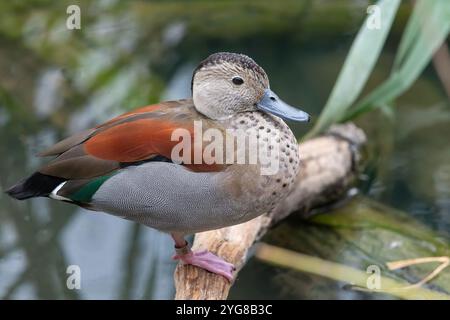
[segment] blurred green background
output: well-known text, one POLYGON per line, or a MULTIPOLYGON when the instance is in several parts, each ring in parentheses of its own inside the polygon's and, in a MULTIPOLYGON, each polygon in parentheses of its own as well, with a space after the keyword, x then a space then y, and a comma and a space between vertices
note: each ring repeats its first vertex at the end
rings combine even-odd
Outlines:
MULTIPOLYGON (((366 17, 366 7, 374 2, 361 0, 313 1, 306 0, 278 1, 64 1, 0 1, 0 181, 2 190, 34 171, 43 160, 33 156, 39 151, 67 135, 99 123, 127 110, 159 101, 190 96, 191 73, 197 64, 211 53, 225 51, 244 53, 254 58, 268 73, 272 87, 287 103, 300 106, 316 119, 325 104, 354 38, 366 17), (67 30, 66 7, 75 3, 81 7, 81 30, 67 30)), ((369 141, 366 165, 358 183, 362 195, 337 213, 350 216, 362 208, 380 211, 379 226, 353 225, 354 220, 344 219, 340 226, 348 224, 348 229, 337 229, 326 218, 304 223, 291 218, 269 233, 265 240, 270 243, 363 269, 370 263, 381 264, 388 256, 395 259, 447 253, 450 234, 450 107, 448 97, 431 63, 414 83, 396 102, 395 111, 374 111, 357 118, 356 123, 366 131, 369 141), (396 222, 389 221, 407 215, 407 222, 397 224, 406 230, 385 231, 396 222), (428 236, 425 240, 413 232, 425 227, 428 236), (370 201, 385 204, 381 208, 370 201)), ((0 193, 0 298, 17 299, 111 299, 171 299, 174 294, 173 280, 172 241, 167 235, 115 217, 44 199, 17 202, 0 193), (80 265, 82 274, 82 290, 67 290, 66 285, 66 267, 71 264, 80 265)), ((313 299, 390 298, 384 295, 351 291, 342 283, 299 272, 275 267, 252 258, 239 275, 229 298, 296 299, 313 299)), ((411 1, 402 1, 387 42, 363 92, 368 92, 389 76, 395 53, 412 6, 411 1)), ((291 124, 299 139, 312 127, 291 124)), ((420 274, 413 272, 404 275, 411 283, 420 279, 420 274)))

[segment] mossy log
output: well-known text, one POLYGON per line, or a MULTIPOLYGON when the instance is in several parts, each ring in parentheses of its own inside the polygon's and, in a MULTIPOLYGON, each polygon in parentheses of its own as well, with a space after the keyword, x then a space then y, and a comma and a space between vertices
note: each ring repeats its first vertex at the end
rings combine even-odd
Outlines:
MULTIPOLYGON (((302 163, 302 169, 299 173, 296 186, 283 202, 270 214, 265 214, 243 224, 225 228, 196 234, 193 246, 194 250, 207 249, 235 265, 237 269, 235 276, 244 265, 249 256, 250 247, 257 241, 276 223, 294 212, 305 216, 314 210, 344 197, 351 186, 357 172, 357 165, 360 159, 359 154, 360 147, 365 143, 365 135, 361 130, 352 124, 346 124, 332 127, 325 135, 311 139, 300 144, 300 155, 302 163)), ((193 266, 178 264, 174 275, 176 291, 175 299, 226 299, 232 284, 222 277, 193 266)))
POLYGON ((358 299, 450 299, 450 271, 446 264, 450 259, 450 244, 445 232, 440 232, 418 220, 412 215, 380 203, 361 194, 339 206, 305 219, 289 219, 288 223, 282 223, 264 237, 265 245, 258 247, 254 256, 266 263, 280 265, 280 258, 275 255, 278 250, 289 250, 304 258, 297 261, 290 260, 282 267, 292 269, 279 279, 277 285, 296 296, 303 297, 306 292, 308 297, 315 296, 324 299, 341 299, 350 295, 358 299), (369 267, 377 267, 384 279, 380 281, 378 289, 370 290, 365 286, 357 285, 359 274, 366 275, 366 281, 372 273, 366 273, 369 267), (325 264, 320 269, 307 262, 318 258, 325 264), (406 267, 392 268, 393 265, 403 265, 398 261, 414 261, 418 263, 411 263, 406 267), (282 245, 282 249, 267 250, 267 244, 282 245), (345 275, 341 270, 353 267, 354 273, 345 275), (396 280, 396 290, 389 289, 391 280, 396 280), (429 276, 439 269, 444 268, 431 278, 429 276), (338 281, 327 281, 333 279, 338 281))

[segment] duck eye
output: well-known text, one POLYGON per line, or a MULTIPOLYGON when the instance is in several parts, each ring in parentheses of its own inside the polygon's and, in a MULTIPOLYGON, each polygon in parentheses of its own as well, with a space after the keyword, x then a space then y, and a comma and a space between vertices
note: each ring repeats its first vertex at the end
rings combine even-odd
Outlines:
POLYGON ((234 77, 232 80, 232 82, 236 85, 240 85, 244 83, 244 80, 242 78, 238 77, 234 77))

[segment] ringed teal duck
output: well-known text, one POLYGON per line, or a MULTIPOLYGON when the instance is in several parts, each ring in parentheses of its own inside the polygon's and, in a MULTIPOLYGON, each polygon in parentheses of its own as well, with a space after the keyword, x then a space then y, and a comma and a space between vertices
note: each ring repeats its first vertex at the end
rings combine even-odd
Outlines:
POLYGON ((309 121, 309 117, 305 112, 287 105, 271 91, 266 73, 256 62, 246 55, 231 53, 216 53, 201 62, 194 72, 192 79, 192 98, 165 102, 140 108, 124 114, 96 127, 74 135, 54 145, 39 155, 55 157, 52 161, 8 190, 8 195, 21 200, 36 197, 46 197, 75 204, 86 209, 105 212, 169 233, 174 238, 176 253, 174 259, 203 268, 232 280, 234 266, 210 252, 193 252, 185 240, 185 235, 242 223, 273 209, 289 192, 300 167, 296 138, 282 119, 309 121), (239 151, 249 152, 241 162, 237 161, 239 151), (224 139, 217 136, 205 134, 212 129, 223 135, 224 139), (275 162, 276 170, 262 172, 275 162), (193 146, 192 150, 179 147, 182 141, 186 147, 193 146), (237 152, 229 156, 229 147, 237 152), (200 151, 200 160, 196 158, 196 151, 200 151), (244 136, 244 143, 237 143, 244 136), (199 133, 204 135, 198 140, 199 133), (196 125, 203 130, 198 131, 196 125))

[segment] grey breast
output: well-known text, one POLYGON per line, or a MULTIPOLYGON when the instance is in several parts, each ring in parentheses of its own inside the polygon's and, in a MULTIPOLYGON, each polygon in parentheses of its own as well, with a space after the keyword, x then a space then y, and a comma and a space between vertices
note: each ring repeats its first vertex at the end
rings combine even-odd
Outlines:
POLYGON ((142 165, 127 167, 105 182, 93 196, 92 205, 95 209, 109 213, 167 232, 176 232, 191 233, 215 229, 243 222, 246 210, 240 206, 220 184, 223 173, 204 173, 192 172, 182 166, 171 163, 161 162, 150 162, 142 165))

